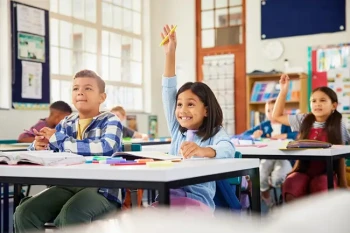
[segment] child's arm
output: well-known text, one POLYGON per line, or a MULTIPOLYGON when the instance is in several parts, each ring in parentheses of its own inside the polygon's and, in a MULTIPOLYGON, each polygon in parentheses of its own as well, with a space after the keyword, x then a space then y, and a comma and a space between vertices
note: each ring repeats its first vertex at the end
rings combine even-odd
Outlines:
MULTIPOLYGON (((175 74, 175 62, 176 40, 176 36, 175 31, 169 38, 168 42, 163 45, 165 53, 165 66, 162 83, 162 92, 163 106, 165 114, 167 120, 168 128, 172 136, 177 129, 178 131, 178 123, 174 112, 175 110, 176 104, 177 82, 175 74)), ((170 32, 170 28, 167 24, 164 28, 164 32, 161 35, 162 39, 170 32)))
MULTIPOLYGON (((175 76, 175 56, 177 40, 176 39, 176 33, 174 32, 169 36, 169 40, 166 42, 163 45, 166 57, 165 58, 165 64, 164 77, 171 77, 175 76)), ((170 25, 165 25, 161 34, 162 39, 163 39, 169 34, 171 29, 169 26, 170 25)))
POLYGON ((211 145, 206 148, 210 148, 214 150, 215 152, 215 158, 234 158, 235 152, 236 151, 234 145, 227 134, 223 128, 221 128, 219 132, 212 138, 213 142, 212 145, 211 145))
POLYGON ((264 127, 264 125, 266 121, 254 127, 253 128, 242 133, 241 135, 248 136, 252 136, 254 138, 266 137, 267 136, 263 129, 264 127))
POLYGON ((182 143, 181 148, 181 153, 184 157, 185 158, 189 158, 193 156, 205 157, 210 158, 233 158, 235 154, 235 148, 229 137, 226 132, 222 129, 220 129, 220 130, 215 136, 210 139, 208 139, 212 141, 211 145, 203 147, 201 147, 194 142, 187 142, 182 143))
POLYGON ((273 111, 272 116, 273 120, 274 120, 282 124, 287 125, 289 126, 290 124, 288 119, 288 115, 284 115, 285 103, 286 97, 288 93, 289 83, 289 79, 288 75, 284 74, 283 74, 280 79, 279 84, 280 82, 280 91, 276 100, 273 111))
POLYGON ((78 140, 71 136, 68 136, 65 132, 65 128, 63 127, 65 122, 61 122, 56 128, 56 132, 51 136, 49 140, 51 149, 61 151, 65 151, 74 153, 85 156, 101 155, 102 156, 111 156, 115 152, 119 151, 121 146, 122 129, 122 125, 115 116, 111 116, 106 121, 102 123, 102 127, 94 130, 101 130, 101 138, 97 139, 91 138, 87 138, 82 140, 78 140))

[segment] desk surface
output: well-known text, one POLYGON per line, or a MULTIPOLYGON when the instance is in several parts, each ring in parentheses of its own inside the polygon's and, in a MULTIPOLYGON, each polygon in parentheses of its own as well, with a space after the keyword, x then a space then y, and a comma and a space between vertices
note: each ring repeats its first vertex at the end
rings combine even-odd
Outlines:
POLYGON ((326 149, 303 149, 283 150, 279 149, 283 147, 283 143, 280 144, 274 143, 271 144, 267 143, 268 146, 264 147, 252 147, 254 146, 241 147, 237 146, 236 149, 242 153, 244 157, 244 155, 259 155, 270 156, 272 157, 277 155, 300 156, 311 156, 320 157, 320 156, 324 157, 335 156, 345 154, 350 154, 350 146, 348 146, 336 145, 330 148, 326 149))
POLYGON ((0 177, 16 177, 39 178, 77 179, 104 180, 135 181, 142 181, 165 182, 203 176, 243 170, 255 168, 259 166, 259 159, 194 159, 176 163, 171 167, 154 167, 152 168, 145 165, 131 166, 112 166, 105 164, 85 164, 69 166, 52 167, 23 165, 15 166, 2 165, 0 169, 0 177))

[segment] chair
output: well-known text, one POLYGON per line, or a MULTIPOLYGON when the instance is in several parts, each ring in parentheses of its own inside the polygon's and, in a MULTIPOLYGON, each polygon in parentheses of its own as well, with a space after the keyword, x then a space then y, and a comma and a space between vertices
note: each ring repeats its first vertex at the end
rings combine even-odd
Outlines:
MULTIPOLYGON (((141 151, 141 147, 143 147, 139 144, 124 143, 122 146, 122 151, 141 151)), ((128 197, 130 201, 131 200, 135 198, 133 197, 134 193, 133 190, 126 190, 126 194, 128 195, 129 192, 129 196, 127 196, 126 195, 125 199, 126 201, 128 197)), ((45 224, 45 229, 57 229, 53 222, 49 222, 45 224)), ((142 199, 142 194, 141 196, 141 201, 142 199)), ((139 198, 139 195, 136 196, 139 198)), ((137 193, 138 194, 138 190, 137 191, 136 189, 137 193)))
MULTIPOLYGON (((239 200, 240 194, 242 177, 237 177, 235 178, 231 178, 223 180, 216 181, 216 193, 214 199, 215 205, 220 208, 223 208, 228 209, 235 212, 241 210, 242 206, 239 200), (238 196, 237 192, 239 192, 238 196)), ((235 157, 236 158, 242 158, 242 156, 241 152, 237 151, 236 150, 235 157)))
MULTIPOLYGON (((143 191, 142 189, 130 190, 132 189, 126 189, 125 198, 123 205, 123 209, 128 209, 132 207, 132 206, 136 206, 141 207, 142 203, 143 191)), ((141 151, 142 149, 142 145, 140 144, 124 143, 122 146, 122 151, 141 151)))

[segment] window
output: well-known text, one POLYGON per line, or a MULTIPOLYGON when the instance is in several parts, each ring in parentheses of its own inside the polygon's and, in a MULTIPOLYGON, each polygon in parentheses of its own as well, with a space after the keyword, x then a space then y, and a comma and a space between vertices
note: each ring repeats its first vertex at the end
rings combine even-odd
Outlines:
POLYGON ((130 110, 140 111, 144 110, 143 101, 143 88, 144 84, 143 73, 143 46, 141 0, 50 0, 50 32, 51 54, 51 84, 52 101, 61 100, 71 103, 71 88, 72 76, 78 71, 82 69, 90 69, 99 73, 106 83, 106 87, 107 99, 104 104, 105 108, 109 109, 116 105, 121 105, 130 110))
POLYGON ((201 35, 202 41, 201 48, 211 48, 217 46, 234 45, 243 43, 242 18, 242 13, 243 9, 242 4, 242 0, 201 0, 201 35))

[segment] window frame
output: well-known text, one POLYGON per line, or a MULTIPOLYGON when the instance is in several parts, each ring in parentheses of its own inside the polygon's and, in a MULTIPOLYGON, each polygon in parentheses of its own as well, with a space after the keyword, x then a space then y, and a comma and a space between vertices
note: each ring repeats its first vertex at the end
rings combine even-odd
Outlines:
MULTIPOLYGON (((53 18, 60 21, 66 21, 72 24, 73 28, 75 24, 85 27, 87 27, 95 29, 97 33, 96 48, 96 71, 98 74, 102 74, 102 57, 106 55, 102 55, 102 32, 107 31, 110 33, 114 33, 118 34, 122 36, 127 36, 132 39, 139 39, 141 42, 141 73, 141 84, 134 83, 122 81, 115 81, 106 79, 102 76, 101 76, 105 82, 106 86, 120 87, 129 88, 139 88, 142 92, 142 100, 134 100, 134 104, 138 102, 142 102, 142 107, 138 109, 133 108, 129 108, 129 104, 123 106, 127 111, 134 112, 147 112, 147 105, 144 100, 146 95, 145 80, 145 74, 144 70, 145 62, 144 45, 145 40, 143 20, 145 16, 144 13, 144 1, 140 0, 141 7, 139 12, 140 14, 141 31, 139 35, 119 29, 114 28, 105 26, 102 23, 102 4, 104 3, 113 4, 113 1, 103 0, 96 0, 96 21, 95 23, 81 19, 70 16, 64 15, 59 13, 59 1, 61 0, 57 0, 57 12, 52 11, 52 7, 50 3, 50 25, 53 18)), ((51 79, 51 84, 53 80, 64 81, 72 81, 73 77, 75 71, 73 70, 73 74, 72 76, 68 75, 55 74, 50 71, 51 79)), ((58 35, 57 33, 58 41, 60 38, 60 31, 58 28, 58 35)), ((62 92, 60 86, 60 97, 62 100, 62 92)), ((123 103, 116 103, 115 101, 114 105, 123 105, 123 103)), ((127 59, 123 59, 123 56, 121 56, 121 65, 123 60, 129 60, 127 59)), ((109 110, 105 106, 101 109, 105 110, 109 110)), ((51 102, 53 101, 53 97, 51 92, 51 102)), ((72 0, 72 15, 73 13, 73 2, 72 0)), ((53 46, 50 42, 50 50, 53 46)), ((59 45, 55 46, 54 47, 62 48, 59 45)), ((77 51, 72 48, 72 52, 77 51)), ((50 32, 50 40, 51 38, 51 30, 50 32)), ((131 56, 130 62, 133 60, 131 56)), ((121 6, 122 10, 125 7, 121 6)), ((84 6, 84 10, 86 10, 85 5, 84 6)), ((120 69, 123 69, 122 65, 120 69)), ((124 0, 127 1, 132 1, 130 0, 124 0)), ((72 70, 73 68, 73 63, 72 65, 72 70)), ((86 14, 84 11, 84 15, 86 14)), ((71 100, 69 103, 71 104, 71 100)))

